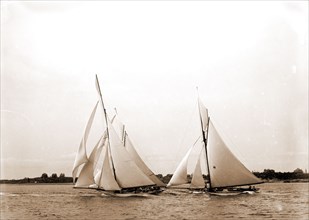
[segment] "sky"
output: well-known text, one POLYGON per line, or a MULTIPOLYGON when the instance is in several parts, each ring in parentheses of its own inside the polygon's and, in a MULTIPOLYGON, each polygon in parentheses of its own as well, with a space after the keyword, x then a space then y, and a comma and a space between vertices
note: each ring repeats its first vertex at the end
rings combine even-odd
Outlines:
MULTIPOLYGON (((1 179, 7 179, 39 176, 43 173, 71 176, 75 156, 91 111, 99 97, 95 88, 95 73, 99 77, 105 105, 110 116, 117 107, 118 116, 126 126, 128 133, 141 156, 155 173, 173 173, 178 163, 200 134, 197 104, 197 86, 200 98, 209 110, 209 114, 218 131, 232 152, 252 171, 262 171, 269 168, 278 171, 292 171, 297 168, 308 169, 308 1, 302 1, 150 1, 89 1, 1 1, 1 179)), ((100 108, 89 138, 87 149, 88 154, 105 126, 100 108)))

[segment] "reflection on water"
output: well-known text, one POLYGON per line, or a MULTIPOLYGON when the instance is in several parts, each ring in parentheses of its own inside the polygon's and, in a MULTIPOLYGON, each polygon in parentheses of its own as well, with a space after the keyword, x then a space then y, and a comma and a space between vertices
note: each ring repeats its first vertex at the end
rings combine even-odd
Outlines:
POLYGON ((1 191, 0 195, 1 203, 1 219, 223 219, 232 218, 237 219, 241 218, 246 219, 309 219, 308 207, 309 203, 308 183, 267 183, 259 186, 261 189, 260 193, 221 197, 204 194, 190 194, 184 191, 172 190, 168 189, 158 196, 150 195, 146 197, 138 197, 120 198, 107 196, 95 190, 73 189, 71 185, 21 185, 7 184, 1 185, 1 191))

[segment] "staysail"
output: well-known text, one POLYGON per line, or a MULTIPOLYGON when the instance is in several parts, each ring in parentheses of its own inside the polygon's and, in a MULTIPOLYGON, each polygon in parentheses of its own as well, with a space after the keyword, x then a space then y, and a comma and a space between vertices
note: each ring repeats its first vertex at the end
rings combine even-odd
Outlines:
POLYGON ((188 159, 192 150, 194 146, 194 144, 187 152, 178 166, 175 172, 167 185, 167 187, 169 187, 175 185, 179 185, 188 183, 187 176, 187 169, 188 159))
POLYGON ((196 141, 194 143, 192 147, 190 147, 186 154, 181 161, 169 182, 167 185, 167 187, 179 185, 188 183, 187 175, 187 171, 188 159, 190 155, 192 150, 196 144, 200 139, 200 137, 198 137, 196 141))
POLYGON ((103 146, 104 140, 107 138, 102 136, 94 148, 89 157, 89 160, 84 164, 83 168, 82 168, 77 181, 76 182, 75 187, 88 187, 93 184, 95 183, 94 180, 94 169, 98 158, 101 153, 103 146))
POLYGON ((75 180, 78 170, 79 166, 87 162, 88 160, 86 152, 86 145, 89 134, 94 118, 99 101, 98 100, 91 114, 84 132, 84 134, 80 144, 79 149, 76 156, 74 164, 72 173, 73 181, 75 184, 75 180))
MULTIPOLYGON (((101 174, 102 164, 98 168, 98 164, 101 153, 107 138, 107 133, 106 129, 104 133, 101 137, 93 149, 90 155, 88 160, 84 164, 79 174, 78 180, 76 182, 74 187, 85 188, 98 186, 100 174, 96 175, 100 172, 101 174), (99 171, 98 171, 95 170, 99 169, 99 171)), ((115 119, 116 115, 111 119, 112 124, 114 120, 115 119)))
POLYGON ((203 151, 201 151, 200 156, 199 154, 198 160, 195 167, 192 177, 190 188, 205 188, 205 181, 203 177, 201 166, 201 155, 203 151))

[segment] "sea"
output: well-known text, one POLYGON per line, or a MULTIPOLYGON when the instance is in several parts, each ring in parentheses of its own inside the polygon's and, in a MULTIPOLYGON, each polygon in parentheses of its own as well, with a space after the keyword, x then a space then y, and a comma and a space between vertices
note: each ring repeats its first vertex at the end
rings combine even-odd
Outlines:
POLYGON ((149 195, 130 197, 117 197, 105 194, 101 191, 86 189, 73 189, 72 185, 40 184, 1 184, 1 220, 8 219, 49 219, 104 219, 125 219, 129 220, 136 219, 175 219, 179 220, 184 219, 250 219, 305 219, 309 219, 309 183, 266 183, 258 186, 261 189, 259 193, 235 195, 223 196, 218 196, 206 194, 193 193, 186 190, 168 189, 158 195, 149 195))

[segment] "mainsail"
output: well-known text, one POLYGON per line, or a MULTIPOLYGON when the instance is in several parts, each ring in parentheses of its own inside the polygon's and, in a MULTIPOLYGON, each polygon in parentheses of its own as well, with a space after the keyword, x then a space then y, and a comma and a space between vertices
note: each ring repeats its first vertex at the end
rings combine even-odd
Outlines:
POLYGON ((202 150, 198 158, 198 160, 195 167, 192 177, 190 188, 205 188, 205 181, 203 177, 201 166, 201 158, 202 150))
POLYGON ((229 187, 236 186, 257 184, 263 182, 253 174, 238 160, 228 148, 216 130, 211 120, 210 121, 209 125, 208 144, 208 156, 210 175, 211 185, 213 188, 217 187, 229 187))

